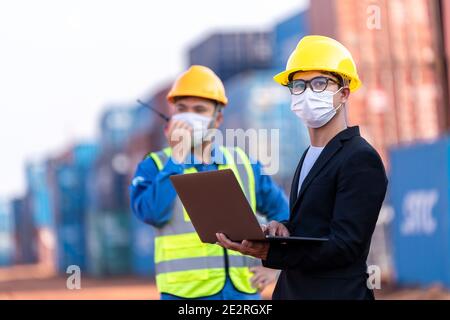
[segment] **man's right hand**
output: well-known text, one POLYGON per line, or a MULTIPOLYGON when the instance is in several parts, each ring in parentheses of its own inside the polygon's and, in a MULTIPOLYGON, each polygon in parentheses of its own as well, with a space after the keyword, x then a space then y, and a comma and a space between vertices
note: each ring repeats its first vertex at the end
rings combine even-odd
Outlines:
POLYGON ((192 132, 193 130, 191 126, 185 122, 180 120, 171 120, 168 125, 165 131, 165 135, 169 145, 172 150, 172 157, 175 161, 179 163, 183 163, 190 152, 191 148, 192 132))
POLYGON ((267 235, 274 236, 290 237, 290 233, 289 231, 284 224, 280 223, 276 221, 272 221, 267 225, 262 225, 263 232, 267 235))

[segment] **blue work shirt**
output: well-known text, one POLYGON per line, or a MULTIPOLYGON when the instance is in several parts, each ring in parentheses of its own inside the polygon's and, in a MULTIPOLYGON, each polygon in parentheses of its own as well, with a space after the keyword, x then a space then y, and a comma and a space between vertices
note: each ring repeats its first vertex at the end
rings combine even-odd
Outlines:
MULTIPOLYGON (((195 167, 198 172, 218 170, 218 163, 226 163, 226 159, 218 147, 212 148, 212 159, 221 159, 210 164, 195 163, 193 154, 188 156, 189 162, 179 164, 174 161, 171 156, 160 172, 153 160, 150 156, 139 163, 134 178, 130 187, 130 195, 132 211, 142 221, 155 227, 161 227, 172 219, 172 205, 177 195, 175 190, 169 178, 171 175, 182 174, 185 168, 195 167)), ((255 178, 255 185, 257 208, 258 213, 266 217, 268 221, 274 220, 279 221, 288 220, 289 210, 287 198, 282 189, 275 184, 270 176, 263 174, 262 165, 258 162, 252 161, 252 167, 255 178)), ((223 290, 237 290, 232 286, 227 286, 223 290)))

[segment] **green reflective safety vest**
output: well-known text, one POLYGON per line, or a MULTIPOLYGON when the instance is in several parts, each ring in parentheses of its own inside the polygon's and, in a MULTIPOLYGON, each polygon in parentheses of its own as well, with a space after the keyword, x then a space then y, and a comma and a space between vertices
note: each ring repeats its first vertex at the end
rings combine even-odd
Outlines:
MULTIPOLYGON (((185 298, 195 298, 213 295, 221 291, 225 284, 226 276, 224 254, 224 249, 218 245, 202 243, 197 234, 178 196, 177 196, 172 208, 173 212, 171 220, 160 228, 156 228, 155 245, 155 259, 156 281, 158 289, 161 293, 166 293, 185 298)), ((232 169, 247 198, 254 212, 256 212, 256 197, 254 173, 249 158, 242 149, 219 147, 225 158, 226 164, 219 164, 218 170, 232 169)), ((256 293, 257 289, 252 288, 250 280, 252 274, 248 268, 252 266, 261 265, 260 260, 247 256, 235 251, 228 250, 229 275, 233 284, 239 291, 250 294, 256 293)), ((169 159, 171 154, 171 148, 166 148, 158 152, 151 153, 147 156, 153 159, 158 169, 161 170, 169 159)), ((184 174, 197 172, 196 168, 192 167, 184 170, 184 174)))

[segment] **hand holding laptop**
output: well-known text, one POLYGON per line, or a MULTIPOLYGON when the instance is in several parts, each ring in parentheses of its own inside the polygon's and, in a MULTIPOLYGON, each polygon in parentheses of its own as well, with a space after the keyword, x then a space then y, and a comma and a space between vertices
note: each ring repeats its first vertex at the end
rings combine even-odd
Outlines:
MULTIPOLYGON (((269 247, 269 242, 253 241, 243 240, 241 243, 233 242, 227 238, 224 234, 219 233, 215 236, 217 236, 218 242, 217 244, 225 248, 241 252, 243 254, 248 255, 264 260, 267 258, 269 247)), ((286 226, 276 221, 272 221, 267 225, 261 225, 262 230, 266 236, 270 236, 289 237, 290 233, 286 226)))
POLYGON ((249 255, 262 260, 266 260, 268 253, 270 245, 269 241, 254 241, 244 240, 240 243, 231 241, 225 235, 221 233, 216 234, 218 240, 217 244, 221 246, 226 249, 237 251, 245 255, 249 255))
POLYGON ((263 225, 261 226, 263 231, 265 235, 272 236, 276 236, 287 237, 291 236, 289 231, 284 224, 280 223, 276 221, 272 221, 267 225, 263 225))

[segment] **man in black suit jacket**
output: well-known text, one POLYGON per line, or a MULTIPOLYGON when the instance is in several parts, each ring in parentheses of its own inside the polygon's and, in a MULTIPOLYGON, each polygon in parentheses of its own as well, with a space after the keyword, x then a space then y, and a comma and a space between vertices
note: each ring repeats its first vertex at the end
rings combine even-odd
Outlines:
POLYGON ((374 148, 360 135, 359 127, 348 127, 345 112, 345 105, 351 92, 357 89, 360 84, 353 61, 349 52, 335 40, 324 37, 313 36, 304 38, 291 56, 290 61, 294 60, 294 65, 288 65, 284 80, 279 75, 274 78, 279 82, 287 81, 293 98, 291 109, 308 127, 311 145, 303 154, 294 176, 290 198, 290 220, 282 223, 274 222, 263 228, 270 235, 288 236, 327 237, 327 242, 258 243, 244 240, 241 244, 232 242, 223 234, 218 234, 218 243, 226 248, 262 259, 264 266, 282 270, 273 295, 273 299, 374 299, 373 291, 367 285, 367 260, 371 239, 386 192, 387 180, 382 160, 374 148), (312 47, 318 52, 310 58, 312 47), (301 55, 297 61, 295 54, 301 55))

